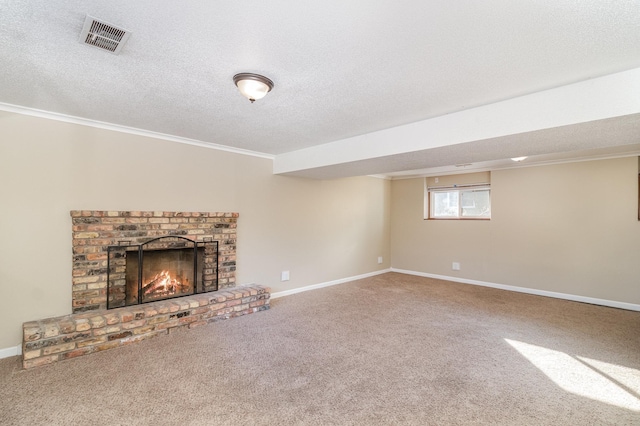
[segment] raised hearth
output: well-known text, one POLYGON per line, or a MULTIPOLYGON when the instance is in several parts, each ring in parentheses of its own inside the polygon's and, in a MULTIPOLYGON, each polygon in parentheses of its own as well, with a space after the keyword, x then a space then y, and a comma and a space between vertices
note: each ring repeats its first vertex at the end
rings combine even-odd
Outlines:
POLYGON ((269 309, 270 288, 258 285, 248 285, 198 295, 109 310, 75 314, 23 323, 23 367, 27 369, 130 344, 153 337, 167 334, 178 329, 191 328, 218 321, 269 309))

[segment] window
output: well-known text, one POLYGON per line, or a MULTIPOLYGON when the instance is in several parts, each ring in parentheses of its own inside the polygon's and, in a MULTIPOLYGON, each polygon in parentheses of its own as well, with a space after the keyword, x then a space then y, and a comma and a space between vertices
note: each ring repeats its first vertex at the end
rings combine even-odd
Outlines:
POLYGON ((484 186, 477 186, 457 188, 433 188, 428 190, 429 204, 428 219, 490 219, 491 215, 490 194, 490 186, 482 185, 484 186))
POLYGON ((482 219, 487 220, 491 218, 491 204, 490 200, 491 178, 491 173, 487 171, 441 176, 434 176, 425 178, 424 206, 424 219, 451 219, 455 220, 466 219, 482 219))

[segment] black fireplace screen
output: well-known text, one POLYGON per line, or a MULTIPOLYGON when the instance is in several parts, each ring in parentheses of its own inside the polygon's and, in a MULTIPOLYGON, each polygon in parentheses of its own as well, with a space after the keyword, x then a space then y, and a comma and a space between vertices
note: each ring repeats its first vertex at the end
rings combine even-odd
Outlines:
POLYGON ((168 236, 153 239, 141 244, 132 245, 127 241, 122 241, 117 245, 108 247, 107 292, 107 309, 139 304, 218 290, 218 242, 211 240, 196 242, 183 237, 168 236))

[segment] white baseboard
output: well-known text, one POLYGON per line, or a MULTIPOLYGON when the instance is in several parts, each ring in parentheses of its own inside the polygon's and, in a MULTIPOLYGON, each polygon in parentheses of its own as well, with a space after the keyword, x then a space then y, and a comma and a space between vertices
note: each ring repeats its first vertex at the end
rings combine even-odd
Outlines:
POLYGON ((22 350, 21 346, 14 346, 16 347, 12 347, 1 349, 0 350, 0 359, 6 358, 14 356, 21 355, 22 354, 22 350))
POLYGON ((390 268, 391 272, 395 272, 399 273, 456 282, 494 288, 504 290, 555 298, 616 308, 634 311, 640 311, 640 305, 623 302, 588 297, 536 289, 499 284, 461 278, 413 271, 393 268, 390 268))
POLYGON ((307 291, 335 285, 370 277, 386 273, 391 272, 391 269, 385 269, 383 270, 377 271, 360 275, 336 280, 302 287, 273 293, 271 295, 271 299, 273 299, 307 291))

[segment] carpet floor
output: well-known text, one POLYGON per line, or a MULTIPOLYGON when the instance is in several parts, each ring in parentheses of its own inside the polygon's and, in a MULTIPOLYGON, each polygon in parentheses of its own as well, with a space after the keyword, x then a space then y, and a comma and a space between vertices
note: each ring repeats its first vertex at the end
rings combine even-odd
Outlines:
POLYGON ((378 276, 273 300, 270 310, 27 371, 21 371, 18 356, 0 360, 0 425, 459 425, 478 424, 519 425, 640 425, 640 313, 393 273, 378 276))

